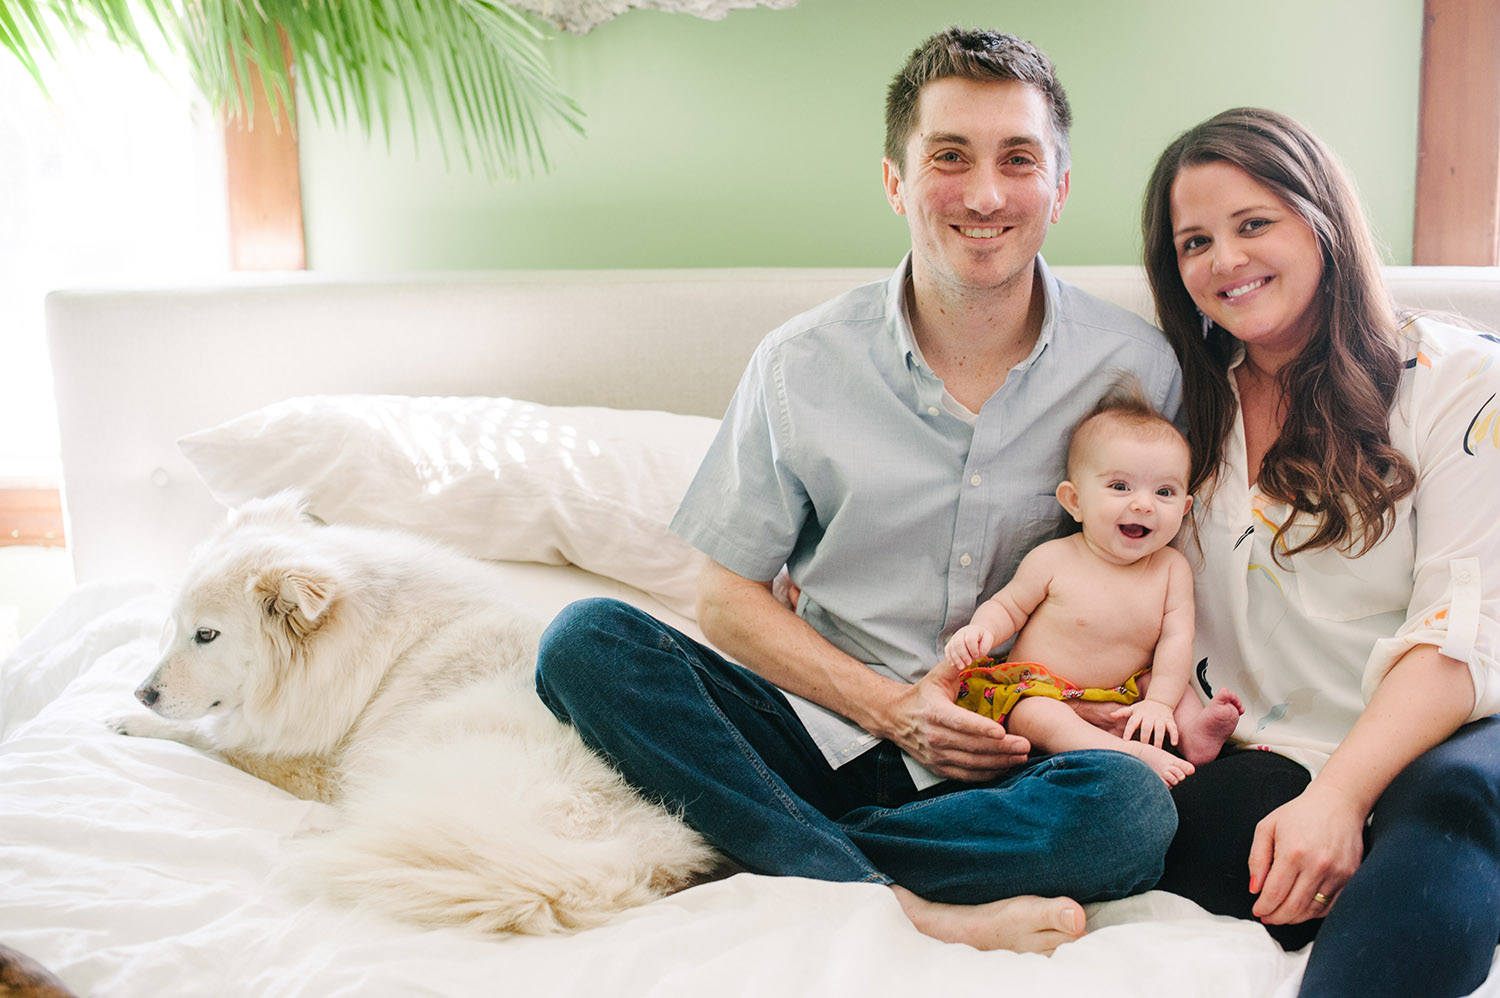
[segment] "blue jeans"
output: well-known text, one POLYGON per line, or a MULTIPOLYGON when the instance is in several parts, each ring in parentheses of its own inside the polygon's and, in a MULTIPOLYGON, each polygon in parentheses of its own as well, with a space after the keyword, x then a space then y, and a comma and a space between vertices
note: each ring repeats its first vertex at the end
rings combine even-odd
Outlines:
POLYGON ((1367 852, 1362 864, 1340 894, 1318 932, 1299 994, 1305 998, 1336 996, 1424 995, 1433 998, 1468 995, 1486 980, 1500 935, 1500 717, 1492 716, 1466 725, 1444 742, 1420 756, 1393 780, 1375 806, 1367 833, 1367 852))
POLYGON ((585 742, 610 760, 635 787, 673 807, 722 853, 753 872, 900 885, 931 901, 973 904, 1024 894, 1067 895, 1081 901, 1117 898, 1148 889, 1156 882, 1177 822, 1166 785, 1130 754, 1105 751, 1070 752, 1035 760, 985 785, 948 783, 917 792, 894 745, 886 742, 836 770, 830 767, 776 686, 631 606, 602 598, 574 603, 561 612, 542 637, 537 672, 538 694, 557 717, 575 726, 585 742))
MULTIPOLYGON (((1268 928, 1284 947, 1297 948, 1315 939, 1299 994, 1304 998, 1411 996, 1450 998, 1471 993, 1486 979, 1500 934, 1500 717, 1487 717, 1460 728, 1452 737, 1417 758, 1393 780, 1375 806, 1366 834, 1365 858, 1324 919, 1268 928)), ((1212 912, 1250 918, 1255 896, 1249 893, 1247 858, 1256 823, 1266 814, 1301 793, 1311 779, 1302 767, 1270 752, 1231 752, 1200 768, 1174 789, 1182 824, 1159 887, 1191 898, 1212 912)))

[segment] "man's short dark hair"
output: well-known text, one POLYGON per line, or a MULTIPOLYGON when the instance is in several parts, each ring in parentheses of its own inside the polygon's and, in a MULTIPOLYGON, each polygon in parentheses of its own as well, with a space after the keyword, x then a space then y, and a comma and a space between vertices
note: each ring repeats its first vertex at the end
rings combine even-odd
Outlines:
POLYGON ((924 84, 952 77, 982 82, 1013 81, 1034 86, 1047 101, 1058 166, 1058 180, 1070 164, 1069 133, 1072 117, 1067 97, 1049 58, 1033 44, 1008 33, 951 27, 927 39, 911 55, 903 68, 893 79, 887 92, 885 156, 901 170, 905 170, 905 146, 917 124, 919 95, 924 84))

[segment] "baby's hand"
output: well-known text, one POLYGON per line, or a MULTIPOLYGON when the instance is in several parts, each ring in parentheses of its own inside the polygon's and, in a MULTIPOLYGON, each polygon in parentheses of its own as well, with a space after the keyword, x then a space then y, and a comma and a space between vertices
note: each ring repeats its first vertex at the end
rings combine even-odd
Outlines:
POLYGON ((950 638, 945 646, 945 660, 961 668, 966 667, 987 653, 995 643, 992 633, 981 627, 972 624, 961 628, 950 638))
POLYGON ((1141 741, 1162 748, 1168 736, 1172 745, 1178 744, 1178 730, 1175 722, 1173 709, 1167 705, 1158 701, 1143 699, 1114 712, 1113 716, 1128 718, 1121 738, 1128 740, 1138 734, 1141 741))

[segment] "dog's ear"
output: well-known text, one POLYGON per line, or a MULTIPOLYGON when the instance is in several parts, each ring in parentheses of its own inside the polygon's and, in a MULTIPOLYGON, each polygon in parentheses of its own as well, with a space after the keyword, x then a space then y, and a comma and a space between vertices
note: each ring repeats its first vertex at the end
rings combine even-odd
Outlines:
POLYGON ((271 567, 253 578, 250 585, 267 621, 279 623, 295 638, 304 638, 316 630, 335 597, 336 587, 330 574, 305 565, 271 567))
POLYGON ((248 500, 231 512, 231 522, 235 524, 253 523, 280 524, 292 524, 300 521, 320 524, 324 522, 309 511, 311 496, 299 489, 288 488, 267 497, 248 500))

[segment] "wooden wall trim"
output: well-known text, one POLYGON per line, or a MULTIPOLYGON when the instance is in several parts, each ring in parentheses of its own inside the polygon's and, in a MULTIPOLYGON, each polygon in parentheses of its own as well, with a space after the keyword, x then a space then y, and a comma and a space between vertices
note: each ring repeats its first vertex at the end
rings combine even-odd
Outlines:
MULTIPOLYGON (((295 110, 287 107, 283 116, 273 115, 258 70, 251 64, 246 84, 253 101, 252 128, 242 118, 227 118, 224 125, 225 153, 231 267, 236 270, 303 270, 306 265, 295 110)), ((286 55, 289 65, 292 57, 288 48, 286 55)))
POLYGON ((59 490, 52 488, 0 488, 0 546, 65 547, 64 524, 59 490))
POLYGON ((1500 4, 1492 0, 1425 0, 1413 257, 1414 265, 1500 265, 1500 4))

